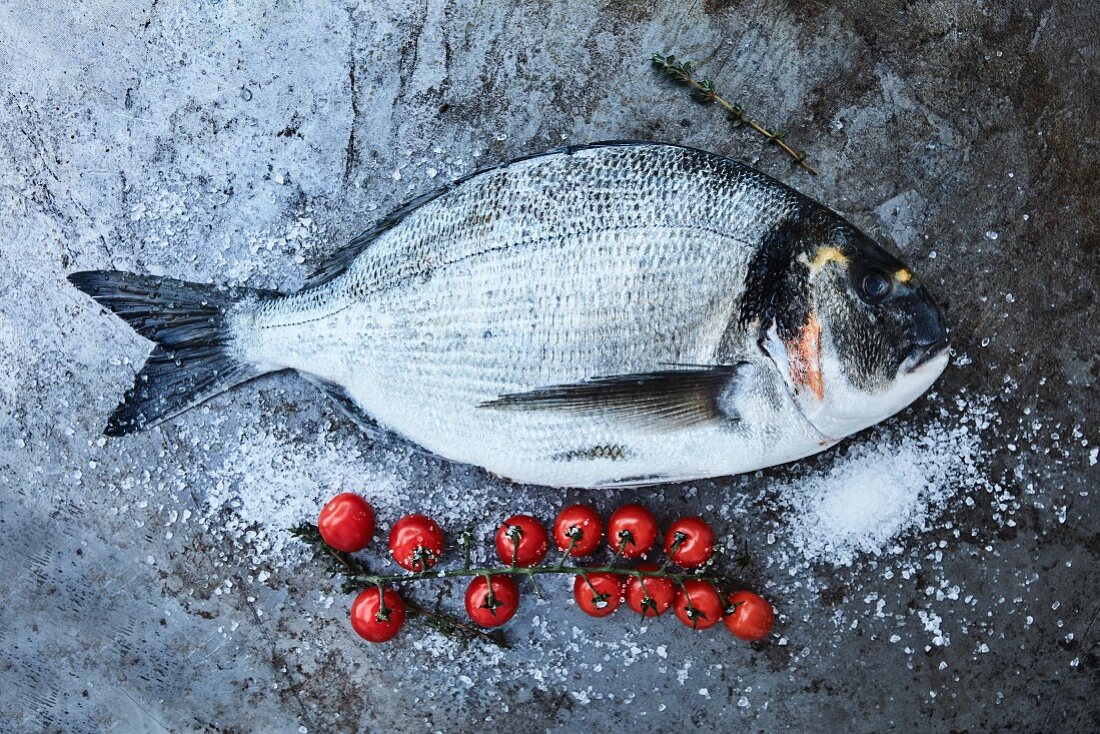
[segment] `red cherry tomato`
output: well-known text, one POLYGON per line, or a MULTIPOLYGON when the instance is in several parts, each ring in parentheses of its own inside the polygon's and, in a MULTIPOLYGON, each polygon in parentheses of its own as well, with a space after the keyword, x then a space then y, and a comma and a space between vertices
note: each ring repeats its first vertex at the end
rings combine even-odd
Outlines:
POLYGON ((623 546, 621 557, 629 559, 641 557, 649 551, 657 537, 658 530, 655 518, 645 507, 637 504, 626 504, 615 510, 609 519, 607 527, 608 543, 612 550, 617 552, 623 546))
POLYGON ((556 518, 553 528, 554 539, 558 548, 563 551, 567 550, 573 542, 570 557, 582 557, 590 555, 598 548, 602 534, 602 521, 597 511, 588 505, 576 504, 564 508, 556 518))
POLYGON ((404 516, 394 524, 389 537, 389 547, 391 555, 396 563, 407 570, 416 571, 423 571, 435 565, 443 553, 444 543, 443 533, 438 524, 424 515, 413 514, 404 516))
POLYGON ((574 584, 574 597, 579 607, 586 613, 595 617, 604 617, 613 613, 621 603, 624 589, 622 578, 616 574, 598 572, 585 575, 577 575, 574 584))
POLYGON ((330 500, 321 510, 317 525, 319 532, 326 543, 337 550, 348 552, 355 552, 364 548, 373 536, 375 528, 375 516, 371 507, 361 496, 351 493, 341 493, 330 500))
POLYGON ((699 580, 689 580, 684 582, 676 596, 675 603, 675 612, 678 619, 685 625, 694 629, 700 630, 708 628, 718 623, 722 618, 724 607, 721 597, 711 583, 699 580))
POLYGON ((370 588, 360 593, 353 602, 351 609, 351 623, 355 631, 366 640, 376 643, 384 642, 393 638, 403 626, 406 614, 405 604, 400 596, 394 590, 386 588, 381 594, 378 588, 370 588))
POLYGON ((491 575, 491 587, 485 576, 477 576, 471 582, 465 594, 465 607, 472 621, 481 626, 488 627, 495 627, 503 625, 511 619, 517 611, 519 602, 519 590, 514 580, 509 575, 491 575), (489 593, 492 588, 492 600, 489 593))
POLYGON ((732 594, 728 597, 729 605, 734 608, 724 617, 723 621, 728 630, 735 636, 742 640, 753 641, 767 637, 771 632, 774 626, 774 610, 771 604, 755 593, 743 590, 732 594))
POLYGON ((714 534, 710 526, 700 517, 689 517, 676 520, 669 527, 665 536, 665 552, 671 562, 686 569, 700 566, 707 562, 713 554, 714 534))
POLYGON ((549 546, 549 540, 545 529, 536 519, 527 515, 514 515, 506 520, 499 528, 496 537, 496 547, 498 555, 505 564, 526 567, 536 565, 546 556, 549 546))
MULTIPOLYGON (((661 615, 672 605, 676 591, 674 582, 668 578, 628 576, 626 581, 625 598, 630 608, 643 616, 654 617, 661 615)), ((651 571, 657 571, 658 565, 651 563, 644 563, 637 566, 638 570, 651 571)))

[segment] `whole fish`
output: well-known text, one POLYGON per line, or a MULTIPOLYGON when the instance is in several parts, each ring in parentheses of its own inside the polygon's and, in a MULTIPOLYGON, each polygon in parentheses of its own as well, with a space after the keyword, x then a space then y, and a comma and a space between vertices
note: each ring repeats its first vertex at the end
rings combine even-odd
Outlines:
POLYGON ((947 332, 940 312, 910 269, 837 214, 767 176, 725 157, 686 147, 635 141, 614 141, 559 149, 485 169, 405 205, 337 252, 299 292, 290 294, 212 286, 112 271, 75 272, 69 280, 156 344, 135 383, 106 426, 112 436, 156 425, 239 383, 271 371, 293 369, 315 382, 364 425, 381 425, 438 454, 520 482, 575 487, 646 485, 741 473, 814 454, 902 409, 929 388, 947 364, 947 332))

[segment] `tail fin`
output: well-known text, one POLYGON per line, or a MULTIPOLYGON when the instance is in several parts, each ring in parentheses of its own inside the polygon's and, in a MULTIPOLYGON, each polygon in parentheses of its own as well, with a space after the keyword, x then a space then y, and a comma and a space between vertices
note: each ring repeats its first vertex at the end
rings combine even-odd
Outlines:
POLYGON ((114 271, 85 271, 67 276, 72 284, 123 319, 136 331, 156 344, 132 387, 109 419, 104 434, 111 436, 120 436, 157 425, 239 384, 262 374, 263 370, 238 361, 226 350, 232 338, 227 329, 227 310, 241 300, 270 297, 278 294, 242 288, 229 289, 172 279, 114 271))

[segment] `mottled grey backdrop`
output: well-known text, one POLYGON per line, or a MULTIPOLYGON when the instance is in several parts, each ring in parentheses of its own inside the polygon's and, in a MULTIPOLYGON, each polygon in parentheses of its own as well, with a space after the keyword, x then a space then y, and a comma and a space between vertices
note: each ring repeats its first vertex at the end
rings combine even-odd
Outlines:
MULTIPOLYGON (((899 731, 1094 731, 1100 728, 1098 589, 1097 421, 1098 27, 1094 4, 1086 1, 746 2, 419 2, 17 0, 0 4, 0 518, 0 728, 16 731, 395 731, 589 728, 899 731), (314 392, 289 375, 262 379, 148 434, 105 442, 99 433, 148 346, 64 282, 72 269, 112 268, 293 289, 316 260, 409 196, 486 164, 566 143, 628 136, 690 144, 740 157, 840 210, 903 252, 945 304, 960 356, 931 397, 890 423, 889 431, 916 431, 963 394, 991 399, 999 425, 981 438, 985 469, 997 489, 948 508, 949 523, 901 543, 912 574, 886 577, 874 561, 840 568, 817 564, 793 577, 769 561, 769 486, 799 470, 634 493, 670 516, 700 510, 759 551, 749 582, 768 591, 783 613, 777 640, 749 647, 718 631, 693 635, 666 621, 643 630, 626 618, 584 620, 557 585, 540 605, 530 598, 510 629, 516 650, 465 649, 415 627, 385 649, 366 647, 347 631, 345 598, 280 529, 338 488, 364 491, 386 525, 404 511, 428 510, 454 530, 473 518, 483 530, 514 508, 550 514, 561 498, 365 440, 314 392), (813 178, 654 76, 645 59, 655 49, 688 56, 758 117, 783 127, 821 171, 813 178), (951 639, 929 643, 933 626, 951 639)), ((832 460, 823 456, 800 469, 812 473, 832 460)), ((606 511, 616 497, 588 495, 606 511)), ((457 610, 458 587, 442 603, 457 610)))

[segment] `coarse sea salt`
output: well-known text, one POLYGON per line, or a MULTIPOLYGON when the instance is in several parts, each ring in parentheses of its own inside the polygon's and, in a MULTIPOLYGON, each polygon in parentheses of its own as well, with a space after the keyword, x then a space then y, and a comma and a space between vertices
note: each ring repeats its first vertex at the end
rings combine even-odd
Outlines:
POLYGON ((891 542, 910 531, 924 530, 955 494, 987 484, 978 467, 979 439, 977 427, 983 423, 982 409, 975 406, 972 422, 933 422, 917 435, 880 434, 852 445, 823 473, 807 474, 778 488, 789 544, 807 561, 842 566, 850 566, 862 555, 878 557, 901 549, 891 542))
POLYGON ((289 529, 305 520, 312 520, 326 500, 341 491, 367 491, 373 498, 395 495, 396 478, 384 468, 366 472, 358 459, 360 454, 354 442, 331 435, 293 442, 286 440, 264 426, 252 425, 241 431, 240 440, 232 444, 223 464, 212 472, 205 497, 203 521, 234 537, 245 540, 254 566, 276 568, 295 562, 305 547, 291 536, 289 529))

